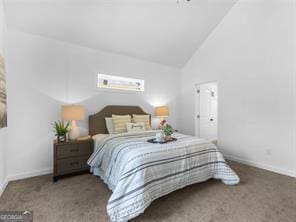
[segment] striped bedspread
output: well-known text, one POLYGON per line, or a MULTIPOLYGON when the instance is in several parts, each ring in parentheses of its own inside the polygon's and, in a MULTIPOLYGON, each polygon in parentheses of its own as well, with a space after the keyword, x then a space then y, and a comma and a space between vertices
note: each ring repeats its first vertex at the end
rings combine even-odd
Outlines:
POLYGON ((231 185, 239 183, 239 178, 232 169, 228 166, 223 157, 215 145, 205 140, 196 137, 175 133, 173 136, 179 140, 164 144, 156 144, 148 143, 147 140, 155 137, 156 130, 138 133, 127 133, 107 136, 96 144, 95 151, 89 159, 88 163, 91 167, 93 173, 101 178, 113 192, 108 202, 107 210, 112 222, 125 222, 141 214, 150 205, 152 201, 171 192, 189 185, 207 180, 211 178, 221 179, 223 183, 231 185))

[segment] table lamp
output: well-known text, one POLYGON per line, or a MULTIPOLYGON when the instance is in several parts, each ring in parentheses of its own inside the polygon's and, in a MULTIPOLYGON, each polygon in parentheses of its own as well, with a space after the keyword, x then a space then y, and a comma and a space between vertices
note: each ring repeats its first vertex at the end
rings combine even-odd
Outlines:
POLYGON ((169 115, 169 110, 168 106, 158 106, 160 107, 155 107, 155 112, 156 116, 162 120, 166 117, 170 116, 169 115))
POLYGON ((155 113, 156 117, 158 117, 160 121, 158 127, 158 129, 162 129, 162 128, 166 122, 165 117, 168 117, 169 115, 169 108, 166 106, 162 106, 158 107, 155 107, 155 113))
POLYGON ((72 140, 76 140, 80 135, 80 131, 76 124, 76 121, 80 120, 84 120, 84 115, 85 111, 83 106, 77 105, 65 105, 63 106, 62 107, 62 119, 67 121, 71 121, 69 136, 69 139, 72 140))

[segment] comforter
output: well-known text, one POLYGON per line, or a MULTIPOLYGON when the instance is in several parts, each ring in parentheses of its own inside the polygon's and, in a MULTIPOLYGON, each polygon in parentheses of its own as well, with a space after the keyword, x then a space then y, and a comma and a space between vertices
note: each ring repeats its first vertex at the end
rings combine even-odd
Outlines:
POLYGON ((223 157, 215 145, 206 140, 191 136, 175 133, 173 136, 178 140, 173 142, 162 144, 156 144, 148 143, 147 140, 155 137, 155 131, 148 131, 139 133, 127 133, 116 135, 110 135, 97 142, 94 152, 89 159, 88 163, 91 167, 92 172, 103 180, 113 192, 108 202, 107 209, 109 215, 112 222, 124 222, 129 220, 144 212, 145 209, 150 205, 152 201, 158 198, 176 190, 192 184, 205 181, 211 178, 220 179, 224 184, 233 185, 239 183, 239 178, 233 170, 228 166, 223 157))

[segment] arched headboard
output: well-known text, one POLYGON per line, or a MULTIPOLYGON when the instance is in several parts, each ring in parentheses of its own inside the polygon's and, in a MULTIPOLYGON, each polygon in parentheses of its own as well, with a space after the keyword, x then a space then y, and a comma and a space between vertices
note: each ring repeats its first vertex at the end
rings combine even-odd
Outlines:
POLYGON ((89 134, 93 136, 93 135, 98 134, 108 134, 107 127, 106 129, 105 117, 112 117, 112 114, 119 115, 125 115, 130 114, 128 115, 137 114, 145 114, 150 115, 145 112, 141 107, 137 106, 125 106, 111 105, 103 108, 102 110, 95 114, 89 116, 89 134))

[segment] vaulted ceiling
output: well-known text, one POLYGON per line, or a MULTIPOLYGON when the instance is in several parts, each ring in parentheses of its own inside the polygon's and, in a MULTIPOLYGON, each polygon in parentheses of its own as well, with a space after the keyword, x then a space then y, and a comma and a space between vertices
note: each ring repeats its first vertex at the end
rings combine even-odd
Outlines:
POLYGON ((237 0, 193 0, 189 1, 183 0, 75 0, 5 0, 5 6, 8 28, 69 42, 74 44, 138 58, 175 67, 181 67, 186 63, 237 0))

